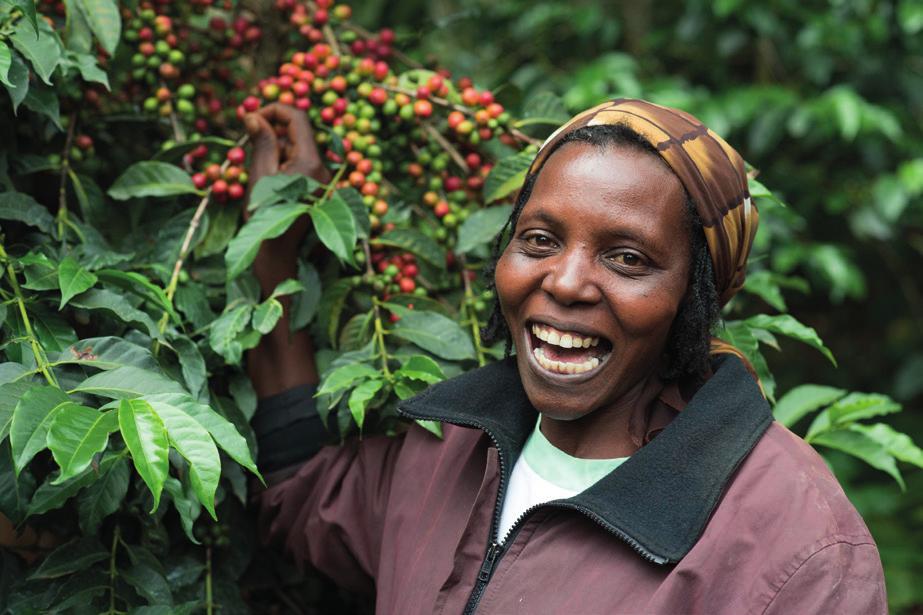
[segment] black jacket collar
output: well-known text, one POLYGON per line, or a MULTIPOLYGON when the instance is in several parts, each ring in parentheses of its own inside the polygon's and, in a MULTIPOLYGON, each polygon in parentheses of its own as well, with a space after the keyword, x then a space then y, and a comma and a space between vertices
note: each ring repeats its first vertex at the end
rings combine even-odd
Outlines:
MULTIPOLYGON (((582 493, 553 505, 577 509, 634 547, 640 554, 657 563, 677 562, 695 545, 732 475, 773 420, 771 412, 752 377, 737 357, 727 356, 715 361, 713 375, 699 390, 681 413, 656 437, 615 470, 582 493)), ((437 384, 401 405, 401 413, 412 418, 436 420, 483 429, 493 440, 499 451, 504 485, 537 419, 537 412, 529 402, 519 378, 514 357, 437 384)))

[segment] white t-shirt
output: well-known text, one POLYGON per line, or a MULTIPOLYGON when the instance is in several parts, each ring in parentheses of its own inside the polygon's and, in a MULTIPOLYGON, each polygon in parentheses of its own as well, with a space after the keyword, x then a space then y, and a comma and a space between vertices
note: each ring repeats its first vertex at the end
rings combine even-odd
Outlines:
POLYGON ((522 514, 532 507, 553 500, 570 498, 594 484, 625 461, 627 457, 608 459, 583 459, 574 457, 555 447, 547 439, 540 431, 540 418, 533 432, 529 437, 513 469, 502 507, 498 535, 501 545, 506 539, 509 531, 522 514))

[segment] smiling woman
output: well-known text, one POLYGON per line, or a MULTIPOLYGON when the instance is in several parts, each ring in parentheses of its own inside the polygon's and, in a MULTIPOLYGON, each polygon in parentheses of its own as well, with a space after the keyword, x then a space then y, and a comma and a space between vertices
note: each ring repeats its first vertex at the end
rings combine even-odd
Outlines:
MULTIPOLYGON (((879 553, 866 527, 819 456, 808 445, 775 422, 755 380, 734 348, 709 338, 720 307, 741 287, 758 216, 750 201, 742 158, 689 114, 640 101, 617 100, 584 112, 553 134, 536 156, 508 226, 510 234, 494 268, 498 303, 490 333, 507 337, 516 353, 505 360, 433 386, 401 407, 404 417, 444 422, 443 440, 414 425, 396 438, 372 437, 317 451, 326 433, 312 401, 316 377, 309 337, 289 338, 285 321, 249 357, 249 368, 262 398, 254 423, 260 439, 261 467, 276 471, 276 484, 261 496, 263 537, 284 547, 300 564, 311 563, 346 588, 375 593, 378 613, 885 613, 886 605, 879 553)), ((256 159, 286 156, 256 137, 256 159)), ((291 266, 277 262, 256 275, 285 277, 291 266)), ((294 140, 305 161, 316 158, 310 139, 294 140)), ((250 121, 255 136, 272 128, 250 121)))

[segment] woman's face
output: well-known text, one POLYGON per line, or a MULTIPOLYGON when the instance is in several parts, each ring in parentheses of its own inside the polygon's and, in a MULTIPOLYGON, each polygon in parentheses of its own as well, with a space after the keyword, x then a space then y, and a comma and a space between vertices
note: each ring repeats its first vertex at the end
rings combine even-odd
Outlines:
POLYGON ((615 408, 658 370, 671 325, 687 290, 690 263, 690 234, 685 216, 684 192, 677 177, 654 155, 626 147, 597 147, 580 141, 565 144, 546 161, 520 217, 512 239, 498 262, 495 286, 515 345, 519 372, 530 402, 544 415, 557 420, 574 420, 602 408, 615 408))

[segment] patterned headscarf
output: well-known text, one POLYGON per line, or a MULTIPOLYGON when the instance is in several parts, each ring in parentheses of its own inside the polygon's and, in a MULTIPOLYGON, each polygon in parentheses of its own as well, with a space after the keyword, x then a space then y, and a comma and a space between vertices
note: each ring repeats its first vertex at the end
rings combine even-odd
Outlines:
POLYGON ((676 175, 694 202, 702 223, 715 274, 715 282, 720 302, 723 306, 744 284, 747 260, 757 228, 758 211, 751 201, 743 159, 732 147, 693 116, 685 112, 641 100, 615 99, 580 113, 553 133, 541 147, 529 170, 530 175, 539 170, 556 144, 568 133, 585 126, 621 124, 631 128, 651 144, 676 175))

